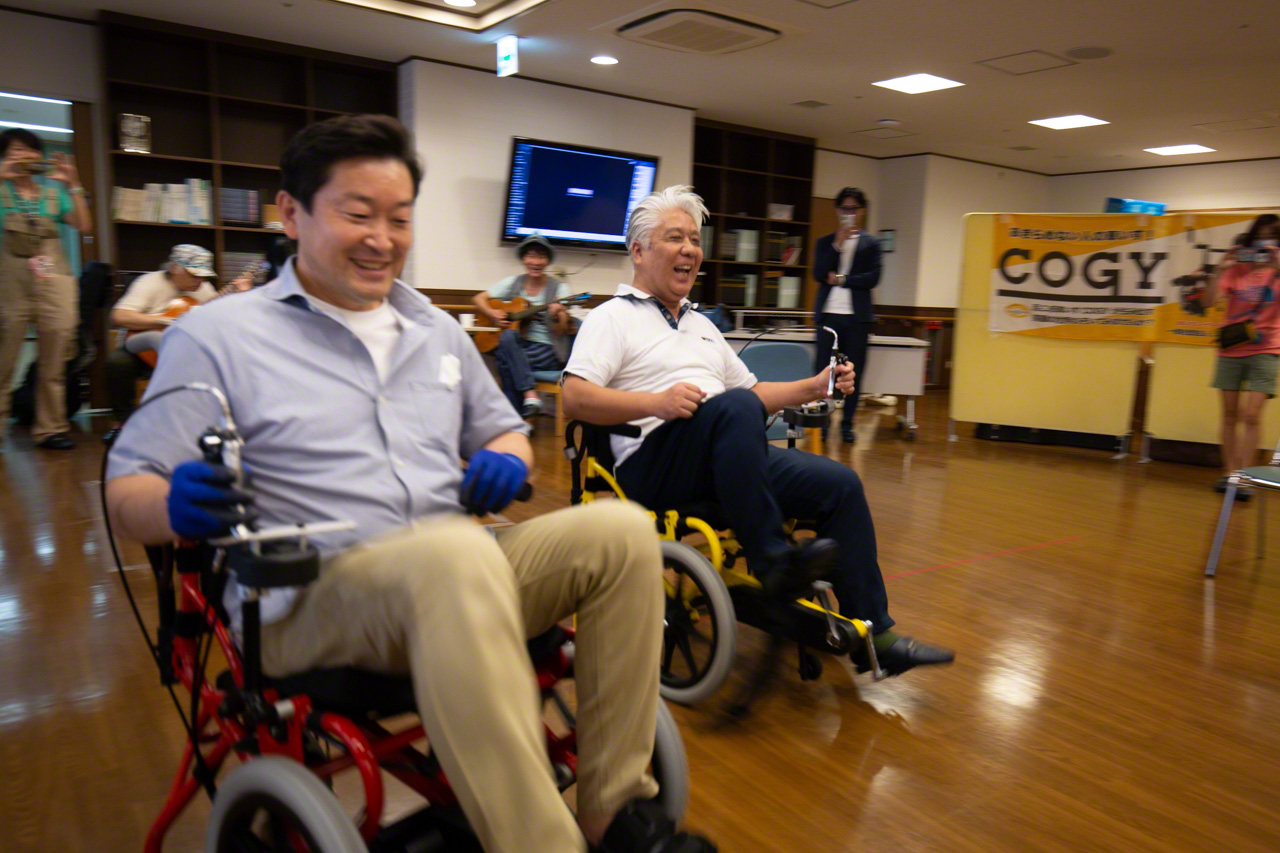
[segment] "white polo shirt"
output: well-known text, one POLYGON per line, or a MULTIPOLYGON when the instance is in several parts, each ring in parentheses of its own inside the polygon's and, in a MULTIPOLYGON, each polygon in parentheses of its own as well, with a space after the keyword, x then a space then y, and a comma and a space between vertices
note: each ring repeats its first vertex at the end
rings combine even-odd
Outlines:
MULTIPOLYGON (((668 310, 647 293, 622 283, 613 298, 590 311, 578 332, 565 373, 616 391, 659 393, 680 382, 692 383, 711 397, 730 389, 754 387, 757 380, 710 320, 693 309, 688 299, 681 301, 679 318, 673 328, 668 310)), ((640 438, 612 436, 612 447, 617 465, 637 450, 645 437, 665 422, 656 416, 631 422, 641 428, 640 438)))

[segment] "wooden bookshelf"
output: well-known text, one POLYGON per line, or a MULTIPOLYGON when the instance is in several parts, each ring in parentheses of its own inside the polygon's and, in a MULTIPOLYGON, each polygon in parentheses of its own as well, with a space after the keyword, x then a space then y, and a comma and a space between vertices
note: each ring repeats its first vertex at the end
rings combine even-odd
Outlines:
POLYGON ((147 183, 182 183, 191 178, 210 181, 211 225, 112 221, 112 262, 117 271, 158 269, 175 243, 192 242, 212 249, 219 272, 228 252, 265 252, 272 238, 282 232, 248 223, 224 221, 218 208, 222 188, 257 190, 260 207, 273 203, 280 184, 280 158, 291 137, 308 124, 337 115, 361 112, 396 114, 397 76, 394 64, 103 11, 101 30, 110 150, 110 185, 139 189, 147 183), (118 150, 118 114, 137 113, 151 118, 151 154, 118 150))
POLYGON ((755 275, 754 307, 777 307, 780 276, 798 277, 796 310, 805 310, 805 282, 809 263, 809 224, 815 149, 814 139, 702 120, 695 124, 693 184, 710 209, 710 240, 704 239, 704 260, 693 298, 704 303, 743 307, 749 296, 750 288, 742 279, 755 275), (740 241, 739 232, 756 232, 755 259, 742 260, 734 244, 740 241), (770 218, 773 205, 790 205, 792 218, 770 218), (770 250, 775 245, 799 251, 795 261, 770 250))

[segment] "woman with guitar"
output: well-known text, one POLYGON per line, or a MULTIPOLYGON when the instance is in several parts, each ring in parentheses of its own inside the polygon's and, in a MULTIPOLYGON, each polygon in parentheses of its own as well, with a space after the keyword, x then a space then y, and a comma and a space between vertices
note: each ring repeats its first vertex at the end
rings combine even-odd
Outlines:
POLYGON ((495 352, 502 388, 515 409, 524 417, 531 417, 542 410, 542 402, 535 389, 534 370, 561 370, 567 360, 567 345, 562 344, 563 353, 557 350, 556 341, 569 333, 573 322, 561 301, 570 296, 568 285, 548 276, 545 270, 554 257, 554 250, 545 238, 535 234, 518 244, 516 253, 526 270, 525 274, 507 277, 486 291, 474 295, 473 302, 479 311, 478 322, 488 320, 502 330, 495 352), (517 329, 508 318, 508 314, 526 308, 547 308, 525 318, 517 329))
MULTIPOLYGON (((134 407, 136 380, 149 376, 154 365, 160 334, 183 313, 220 295, 211 282, 215 277, 212 252, 194 244, 181 244, 173 247, 169 260, 164 268, 141 276, 133 281, 124 295, 115 303, 110 315, 111 325, 125 329, 129 333, 124 346, 113 351, 106 360, 106 382, 113 413, 113 424, 104 435, 104 441, 110 443, 118 432, 120 425, 134 407)), ((234 289, 248 289, 252 283, 239 280, 233 284, 234 289)))

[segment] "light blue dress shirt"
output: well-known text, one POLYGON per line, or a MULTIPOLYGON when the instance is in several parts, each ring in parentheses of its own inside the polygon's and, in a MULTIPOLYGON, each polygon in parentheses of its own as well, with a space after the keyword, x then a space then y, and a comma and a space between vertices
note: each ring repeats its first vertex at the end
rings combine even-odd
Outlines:
MULTIPOLYGON (((222 420, 213 396, 192 391, 174 393, 148 406, 160 392, 186 383, 205 382, 224 391, 245 444, 244 453, 263 526, 335 520, 353 520, 356 529, 314 537, 316 546, 326 555, 429 515, 463 512, 459 498, 463 460, 503 433, 531 431, 503 396, 472 341, 455 321, 402 281, 396 281, 388 300, 405 322, 383 383, 365 346, 338 317, 317 309, 297 279, 292 259, 274 282, 250 292, 223 297, 188 313, 163 334, 159 362, 142 403, 112 446, 107 479, 147 472, 169 478, 177 464, 200 457, 196 442, 206 428, 222 420)), ((264 603, 264 623, 288 612, 264 603)))

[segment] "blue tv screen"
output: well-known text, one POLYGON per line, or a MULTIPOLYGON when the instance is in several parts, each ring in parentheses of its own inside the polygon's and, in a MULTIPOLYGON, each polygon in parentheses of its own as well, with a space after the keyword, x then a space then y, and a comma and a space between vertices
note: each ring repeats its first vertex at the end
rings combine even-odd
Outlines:
POLYGON ((554 246, 597 251, 625 251, 625 231, 634 206, 653 190, 658 166, 658 157, 517 137, 513 141, 502 237, 503 243, 516 243, 537 232, 554 246))

